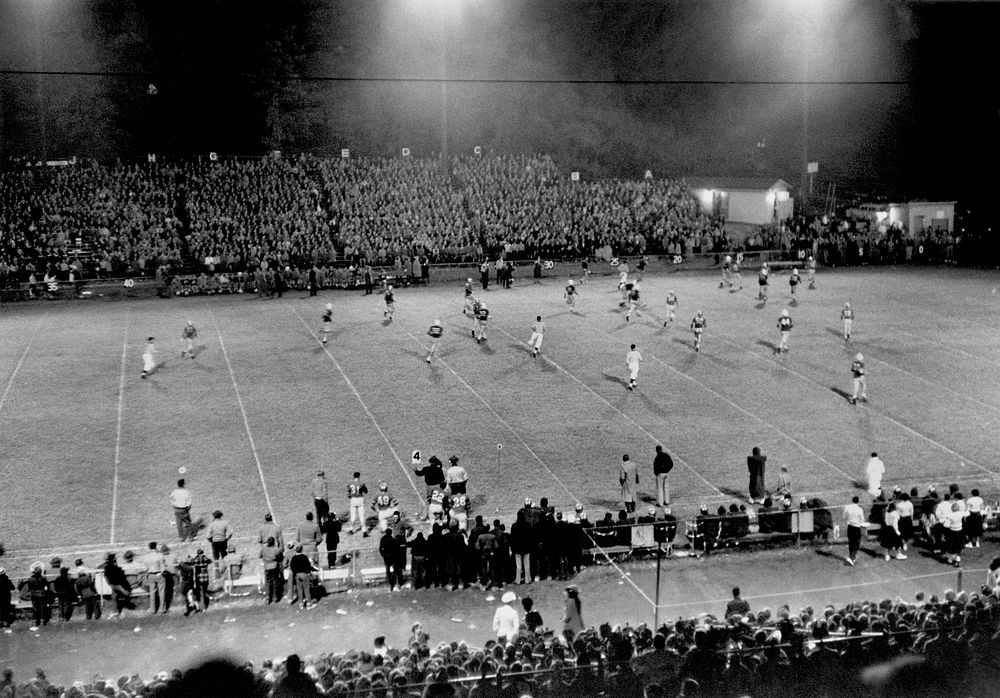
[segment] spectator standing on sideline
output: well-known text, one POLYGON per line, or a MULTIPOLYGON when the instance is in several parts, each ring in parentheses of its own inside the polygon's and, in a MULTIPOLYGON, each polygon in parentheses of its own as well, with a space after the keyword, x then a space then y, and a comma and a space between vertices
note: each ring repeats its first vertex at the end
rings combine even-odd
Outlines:
POLYGON ((860 551, 863 529, 869 525, 865 520, 864 512, 859 503, 859 496, 853 496, 851 504, 844 506, 843 517, 847 527, 848 553, 845 563, 853 567, 856 563, 857 553, 860 551))
POLYGON ((258 542, 262 545, 266 543, 267 539, 272 537, 274 538, 276 547, 280 550, 284 547, 283 535, 281 529, 273 520, 271 512, 265 514, 264 519, 265 523, 260 527, 259 531, 258 542))
POLYGON ((177 481, 177 487, 170 493, 170 502, 174 511, 178 537, 182 542, 193 538, 194 534, 191 517, 192 496, 185 486, 185 479, 182 478, 177 481))
POLYGON ((209 593, 209 585, 210 581, 209 570, 211 562, 200 547, 192 561, 193 579, 193 596, 196 603, 196 608, 201 611, 207 611, 210 602, 209 593))
MULTIPOLYGON (((97 594, 96 584, 93 573, 89 568, 85 567, 82 559, 77 559, 74 566, 75 582, 75 589, 84 606, 86 620, 99 620, 102 612, 101 603, 101 597, 97 594)), ((2 570, 0 570, 0 587, 2 587, 2 570)), ((2 617, 0 617, 0 626, 2 626, 2 617)), ((2 589, 0 589, 0 595, 2 595, 2 589)))
POLYGON ((450 465, 445 474, 447 483, 448 483, 451 495, 463 494, 467 494, 467 484, 468 476, 466 471, 463 467, 459 465, 459 458, 453 454, 449 459, 450 465))
POLYGON ((120 616, 123 610, 127 609, 134 610, 135 607, 131 599, 131 586, 125 572, 118 563, 114 553, 107 553, 103 571, 107 582, 113 592, 116 608, 115 616, 120 616))
POLYGON ((268 605, 281 600, 279 576, 282 572, 281 557, 281 550, 276 544, 274 537, 270 536, 265 541, 261 548, 260 555, 262 562, 266 592, 266 601, 268 605))
POLYGON ((585 627, 582 618, 582 604, 579 597, 577 586, 572 585, 565 588, 566 597, 564 605, 563 628, 564 636, 571 646, 575 636, 583 631, 585 627))
POLYGON ((728 602, 725 613, 726 620, 734 616, 746 616, 750 611, 750 607, 748 603, 741 598, 741 590, 739 586, 735 586, 732 590, 733 599, 728 602))
POLYGON ((621 488, 621 494, 626 513, 634 513, 636 509, 636 493, 639 482, 638 470, 635 462, 631 461, 629 456, 626 453, 622 458, 622 464, 619 470, 619 480, 621 488))
POLYGON ((59 616, 61 621, 66 622, 71 620, 76 600, 76 594, 74 582, 69 576, 69 568, 65 567, 61 567, 58 576, 52 581, 52 588, 59 606, 59 616))
POLYGON ((329 495, 328 484, 323 470, 319 470, 316 476, 312 481, 311 486, 313 500, 316 513, 316 520, 321 526, 329 512, 329 495))
POLYGON ((328 569, 332 569, 336 566, 337 560, 337 549, 339 545, 342 524, 333 511, 330 511, 322 526, 322 531, 325 535, 325 541, 327 552, 327 563, 328 569))
POLYGON ((233 533, 228 523, 223 517, 223 513, 220 509, 213 512, 213 521, 209 524, 207 532, 207 538, 211 545, 212 551, 212 558, 215 562, 216 574, 219 575, 221 569, 220 562, 225 559, 227 554, 229 541, 232 537, 233 533))
POLYGON ((653 465, 654 474, 657 488, 657 500, 660 507, 666 506, 670 504, 670 492, 668 479, 668 475, 674 466, 671 457, 663 450, 661 445, 657 445, 653 465))
POLYGON ((166 568, 166 561, 163 554, 159 552, 156 542, 150 542, 148 551, 141 561, 146 568, 146 582, 149 593, 149 613, 154 614, 159 610, 166 614, 166 592, 164 575, 166 568))
POLYGON ((534 632, 544 625, 542 618, 539 612, 533 608, 534 603, 530 596, 524 596, 521 601, 522 606, 525 612, 524 623, 530 632, 534 632))
POLYGON ((413 463, 415 475, 423 477, 425 484, 425 491, 426 497, 423 506, 423 520, 428 521, 430 517, 430 504, 433 493, 441 487, 446 481, 445 475, 442 462, 436 455, 432 455, 426 466, 421 463, 419 452, 414 452, 413 463))
POLYGON ((392 592, 397 584, 402 585, 402 570, 398 569, 399 549, 399 544, 397 540, 394 536, 391 529, 386 528, 379 543, 379 553, 383 560, 385 566, 386 578, 389 587, 389 591, 392 592))
POLYGON ((868 491, 871 496, 876 497, 881 493, 881 484, 885 471, 885 467, 884 463, 878 456, 877 452, 872 452, 870 459, 866 462, 865 473, 868 487, 868 491))
POLYGON ((315 523, 313 513, 310 511, 305 513, 305 521, 299 525, 298 534, 298 542, 301 546, 303 551, 310 559, 314 565, 318 565, 319 559, 318 547, 322 537, 319 526, 315 523))
POLYGON ((512 604, 516 599, 516 594, 512 591, 506 591, 501 598, 501 605, 496 609, 493 621, 493 628, 497 635, 498 642, 505 643, 511 643, 515 641, 517 636, 520 625, 520 620, 518 612, 513 608, 512 604))
POLYGON ((759 447, 752 448, 752 455, 747 457, 747 464, 749 475, 749 496, 751 503, 759 502, 763 502, 767 495, 766 491, 765 480, 766 456, 762 455, 759 447))
MULTIPOLYGON (((536 549, 534 532, 526 517, 526 510, 523 508, 518 510, 516 520, 510 530, 510 545, 514 558, 516 570, 515 576, 519 577, 518 584, 524 584, 527 577, 527 583, 532 583, 534 579, 531 571, 533 555, 536 549)), ((531 503, 528 499, 526 506, 531 503)))
POLYGON ((30 566, 31 576, 22 583, 28 594, 33 609, 33 627, 37 628, 49 624, 51 609, 49 601, 50 584, 43 572, 43 563, 35 562, 30 566))
POLYGON ((360 472, 354 471, 352 481, 348 483, 349 515, 349 534, 353 534, 358 530, 362 530, 365 537, 367 537, 367 528, 364 510, 365 496, 368 492, 368 487, 360 480, 360 472), (356 521, 358 528, 354 529, 356 521))
POLYGON ((0 628, 10 627, 13 621, 13 607, 11 602, 15 587, 6 572, 5 568, 0 567, 0 628))
POLYGON ((302 609, 309 608, 315 605, 311 600, 310 591, 311 576, 314 570, 313 565, 308 555, 304 552, 303 545, 300 543, 295 546, 295 552, 290 561, 289 568, 295 588, 295 593, 302 609))

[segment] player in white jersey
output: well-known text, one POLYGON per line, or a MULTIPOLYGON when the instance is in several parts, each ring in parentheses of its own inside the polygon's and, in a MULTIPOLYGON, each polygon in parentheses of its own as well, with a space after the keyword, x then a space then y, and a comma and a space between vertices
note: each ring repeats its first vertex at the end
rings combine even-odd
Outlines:
POLYGON ((759 294, 758 299, 763 301, 766 303, 768 295, 768 285, 770 270, 765 261, 761 266, 758 274, 759 294))
POLYGON ((194 341, 197 336, 197 331, 192 321, 188 321, 188 322, 182 331, 182 341, 185 348, 181 351, 182 358, 189 356, 193 359, 195 358, 194 345, 194 341))
POLYGON ((623 289, 626 283, 628 282, 629 266, 626 260, 624 259, 620 261, 618 269, 620 277, 618 286, 619 290, 623 289))
POLYGON ((575 306, 576 296, 579 295, 572 279, 570 279, 564 291, 564 298, 566 303, 569 307, 571 314, 576 312, 575 306))
POLYGON ((730 289, 733 284, 730 274, 732 258, 728 253, 723 259, 721 273, 722 273, 722 277, 719 283, 719 288, 723 288, 727 283, 730 289))
POLYGON ((737 285, 737 290, 742 290, 743 288, 742 277, 740 269, 740 265, 743 257, 742 253, 737 253, 737 254, 732 263, 730 273, 731 271, 731 278, 730 289, 732 289, 733 285, 737 285))
POLYGON ((529 346, 532 350, 532 356, 537 358, 543 341, 545 326, 541 316, 539 315, 534 323, 532 323, 532 332, 529 341, 529 346))
POLYGON ((844 328, 843 333, 845 343, 848 342, 851 336, 853 326, 854 312, 849 302, 845 302, 844 307, 841 312, 841 320, 842 318, 844 328))
POLYGON ((141 379, 145 379, 155 370, 157 366, 155 357, 157 352, 154 342, 154 337, 149 336, 142 355, 143 361, 143 370, 141 375, 141 379))
POLYGON ((437 345, 443 334, 443 328, 439 320, 435 319, 427 333, 431 340, 429 352, 426 358, 426 363, 431 363, 431 359, 436 351, 437 345))
POLYGON ((322 344, 326 344, 328 340, 329 335, 332 330, 332 313, 333 307, 332 303, 327 303, 323 315, 322 315, 320 332, 321 338, 320 340, 322 344))
POLYGON ((781 315, 778 320, 777 327, 779 329, 781 338, 779 343, 775 349, 775 353, 788 352, 788 341, 793 325, 787 309, 783 309, 781 315))
POLYGON ((807 259, 807 266, 806 264, 809 285, 808 286, 809 289, 815 289, 816 287, 815 283, 816 261, 811 254, 807 259))
POLYGON ((626 388, 631 391, 635 388, 640 364, 643 360, 641 353, 636 348, 636 344, 630 344, 630 350, 626 356, 626 363, 629 373, 629 378, 626 388))
POLYGON ((672 289, 668 293, 666 299, 667 317, 663 324, 664 327, 675 321, 676 313, 679 306, 679 302, 676 294, 676 290, 672 289))
POLYGON ((691 322, 690 327, 695 336, 694 350, 699 353, 702 340, 703 333, 707 326, 707 321, 703 314, 703 311, 699 310, 691 322))

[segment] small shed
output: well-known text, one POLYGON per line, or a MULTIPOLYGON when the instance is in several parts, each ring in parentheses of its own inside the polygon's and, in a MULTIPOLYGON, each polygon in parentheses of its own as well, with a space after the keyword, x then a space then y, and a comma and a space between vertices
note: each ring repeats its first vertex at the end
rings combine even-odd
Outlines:
POLYGON ((782 179, 754 177, 745 178, 692 176, 684 179, 696 197, 702 212, 723 216, 728 223, 754 225, 764 225, 778 222, 792 217, 794 201, 790 194, 790 186, 782 179))
POLYGON ((911 201, 903 203, 875 203, 863 204, 847 211, 849 216, 870 221, 880 226, 902 228, 909 237, 933 231, 954 232, 954 217, 955 201, 911 201))

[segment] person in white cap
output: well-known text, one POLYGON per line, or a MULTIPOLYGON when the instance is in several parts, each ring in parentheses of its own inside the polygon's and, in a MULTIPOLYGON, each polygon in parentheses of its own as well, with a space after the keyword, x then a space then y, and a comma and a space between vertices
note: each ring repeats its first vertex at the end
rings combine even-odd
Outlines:
POLYGON ((853 392, 849 402, 853 405, 856 404, 860 394, 860 400, 867 402, 866 377, 864 358, 863 354, 859 352, 854 358, 852 362, 851 369, 853 376, 853 392))
POLYGON ((849 341, 851 335, 854 316, 854 312, 849 302, 845 302, 844 308, 841 312, 841 318, 843 322, 844 330, 843 334, 845 343, 849 341))
POLYGON ((182 331, 182 340, 184 348, 181 352, 181 357, 190 356, 191 360, 195 358, 194 345, 194 341, 197 336, 197 331, 192 321, 189 320, 182 331))
POLYGON ((143 361, 143 370, 141 376, 142 379, 146 379, 157 367, 155 356, 156 356, 156 348, 154 342, 154 337, 149 336, 142 355, 143 361))
POLYGON ((328 340, 328 337, 333 328, 332 325, 332 313, 333 307, 332 303, 326 303, 325 310, 322 316, 320 333, 321 335, 321 343, 326 344, 328 340))
POLYGON ((496 610, 493 621, 493 628, 497 635, 498 641, 506 643, 512 642, 516 639, 520 623, 519 615, 516 609, 512 605, 516 598, 516 594, 512 591, 507 591, 502 595, 501 600, 502 604, 496 610))
POLYGON ((866 464, 865 471, 868 487, 868 491, 873 497, 877 497, 881 492, 881 484, 885 471, 885 464, 878 456, 877 452, 872 452, 870 458, 866 464))
POLYGON ((439 341, 443 335, 443 327, 439 319, 435 319, 429 328, 427 333, 431 340, 430 348, 426 360, 427 363, 431 363, 431 359, 434 355, 439 341))
POLYGON ((532 332, 528 344, 532 351, 532 357, 537 357, 541 347, 544 335, 545 325, 542 320, 542 316, 538 315, 535 322, 532 325, 532 332))
POLYGON ((788 352, 788 341, 793 325, 792 320, 789 315, 787 309, 783 309, 777 323, 777 327, 780 332, 780 341, 775 349, 775 353, 788 352))

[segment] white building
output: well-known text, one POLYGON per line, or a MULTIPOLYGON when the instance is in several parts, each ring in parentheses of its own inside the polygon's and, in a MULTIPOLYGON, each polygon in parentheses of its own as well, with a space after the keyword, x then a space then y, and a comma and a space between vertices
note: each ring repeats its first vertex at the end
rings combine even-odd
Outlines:
POLYGON ((894 227, 901 228, 911 237, 922 234, 926 231, 940 230, 947 232, 954 232, 954 215, 955 201, 932 202, 928 201, 911 201, 903 203, 865 204, 848 210, 848 215, 857 218, 869 220, 881 227, 894 227))
POLYGON ((696 197, 702 212, 723 216, 728 224, 763 225, 779 222, 792 216, 794 201, 790 194, 790 186, 783 179, 714 177, 686 177, 685 181, 696 197))

